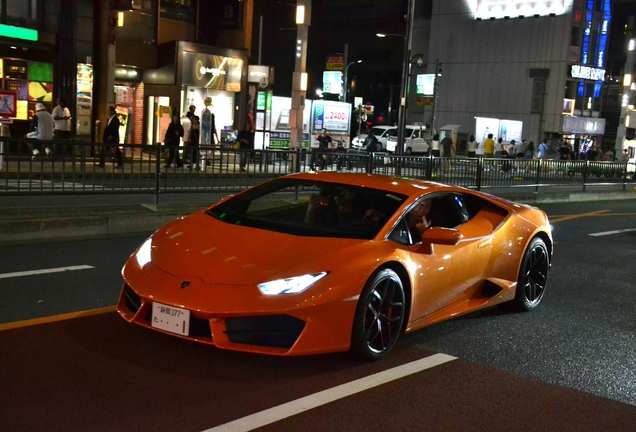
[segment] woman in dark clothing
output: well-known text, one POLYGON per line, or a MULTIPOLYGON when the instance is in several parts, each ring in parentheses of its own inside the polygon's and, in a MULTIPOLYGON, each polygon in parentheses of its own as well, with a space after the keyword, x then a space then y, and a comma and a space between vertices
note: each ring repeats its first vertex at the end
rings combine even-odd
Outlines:
POLYGON ((165 134, 164 143, 168 148, 168 157, 166 167, 170 167, 173 160, 175 161, 177 168, 182 167, 182 162, 179 156, 179 152, 180 140, 183 135, 184 131, 178 115, 174 114, 171 122, 165 134))
POLYGON ((240 155, 240 169, 242 172, 246 171, 246 166, 251 152, 254 148, 254 134, 252 131, 251 122, 246 122, 243 130, 239 131, 237 138, 237 142, 239 143, 240 155))
POLYGON ((191 170, 194 164, 196 170, 199 170, 198 159, 199 161, 199 152, 200 130, 200 120, 198 116, 193 116, 191 120, 192 123, 190 133, 190 140, 189 145, 191 150, 190 165, 191 170))

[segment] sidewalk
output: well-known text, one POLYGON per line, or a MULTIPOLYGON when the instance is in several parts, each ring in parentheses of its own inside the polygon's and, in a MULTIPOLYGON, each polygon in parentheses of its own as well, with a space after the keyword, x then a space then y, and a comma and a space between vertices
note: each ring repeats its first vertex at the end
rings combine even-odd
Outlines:
MULTIPOLYGON (((80 239, 96 237, 138 234, 150 234, 168 222, 209 206, 223 197, 228 192, 196 193, 162 195, 162 204, 154 205, 152 196, 131 195, 121 196, 116 195, 83 197, 75 196, 28 197, 24 196, 16 200, 3 199, 0 205, 0 245, 15 244, 27 242, 80 239)), ((606 200, 636 199, 636 192, 633 188, 623 190, 616 187, 606 188, 599 188, 587 191, 562 189, 547 190, 543 188, 539 194, 535 193, 533 188, 516 189, 510 188, 494 188, 483 190, 487 193, 521 203, 536 205, 546 203, 559 203, 606 200)))

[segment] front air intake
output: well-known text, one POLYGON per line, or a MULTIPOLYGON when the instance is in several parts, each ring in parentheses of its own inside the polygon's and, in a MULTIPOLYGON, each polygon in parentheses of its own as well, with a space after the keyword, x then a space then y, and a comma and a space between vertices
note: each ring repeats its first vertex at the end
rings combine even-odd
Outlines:
POLYGON ((303 330, 305 325, 304 321, 288 315, 272 315, 268 316, 261 316, 241 318, 229 318, 225 320, 226 329, 226 333, 230 342, 235 343, 268 347, 289 349, 293 346, 303 330))

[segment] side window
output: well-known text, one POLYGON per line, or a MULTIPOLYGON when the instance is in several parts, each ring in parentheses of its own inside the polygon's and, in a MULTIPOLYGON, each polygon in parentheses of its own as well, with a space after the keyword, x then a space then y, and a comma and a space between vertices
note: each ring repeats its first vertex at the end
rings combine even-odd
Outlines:
POLYGON ((464 205, 463 200, 460 194, 450 193, 441 195, 431 198, 432 202, 429 218, 433 227, 434 226, 449 228, 454 228, 468 221, 470 218, 469 214, 464 205))
POLYGON ((413 244, 409 231, 406 220, 406 218, 402 218, 402 219, 391 232, 388 237, 388 239, 404 245, 409 245, 413 244))
POLYGON ((463 195, 456 193, 443 193, 424 197, 411 207, 387 238, 403 245, 411 245, 420 242, 422 233, 428 228, 432 227, 455 228, 469 221, 479 210, 477 207, 479 203, 474 202, 466 203, 463 195))

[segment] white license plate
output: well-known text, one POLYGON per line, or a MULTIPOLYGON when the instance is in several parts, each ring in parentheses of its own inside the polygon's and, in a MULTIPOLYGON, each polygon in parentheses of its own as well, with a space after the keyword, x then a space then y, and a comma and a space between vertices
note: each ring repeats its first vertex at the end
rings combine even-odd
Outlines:
POLYGON ((151 325, 156 328, 181 335, 188 336, 189 334, 190 311, 185 309, 154 302, 153 305, 151 325))

